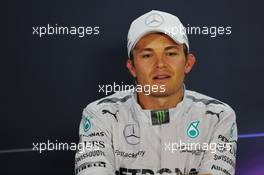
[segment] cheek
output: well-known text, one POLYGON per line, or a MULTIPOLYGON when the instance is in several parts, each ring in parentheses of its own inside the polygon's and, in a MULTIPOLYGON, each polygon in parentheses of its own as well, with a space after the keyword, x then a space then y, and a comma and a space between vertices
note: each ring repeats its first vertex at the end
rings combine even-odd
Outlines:
POLYGON ((174 72, 177 77, 184 76, 185 72, 185 63, 183 62, 177 61, 179 62, 175 62, 172 64, 170 64, 175 66, 172 66, 172 68, 174 72))
POLYGON ((137 72, 137 76, 141 78, 145 78, 144 79, 148 76, 148 68, 146 67, 138 67, 137 72))
POLYGON ((150 66, 150 65, 145 62, 141 61, 139 62, 137 62, 135 66, 136 67, 136 71, 141 74, 147 74, 148 70, 149 72, 150 66))
POLYGON ((141 64, 139 65, 140 64, 136 65, 136 70, 137 78, 139 82, 144 82, 148 81, 149 76, 151 72, 151 70, 150 66, 141 64))

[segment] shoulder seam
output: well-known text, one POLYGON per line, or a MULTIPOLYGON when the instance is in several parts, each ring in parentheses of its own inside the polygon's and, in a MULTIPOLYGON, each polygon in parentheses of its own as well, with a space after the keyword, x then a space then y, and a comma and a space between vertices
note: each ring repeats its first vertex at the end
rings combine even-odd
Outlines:
POLYGON ((192 100, 194 102, 201 102, 205 104, 205 105, 214 104, 220 104, 226 106, 225 103, 222 102, 218 100, 212 98, 212 99, 201 98, 197 98, 191 95, 187 95, 186 98, 188 98, 192 100))
POLYGON ((96 104, 98 105, 104 103, 115 103, 119 102, 124 103, 125 102, 132 97, 131 95, 127 95, 122 98, 113 97, 111 98, 106 98, 102 100, 101 100, 96 104))

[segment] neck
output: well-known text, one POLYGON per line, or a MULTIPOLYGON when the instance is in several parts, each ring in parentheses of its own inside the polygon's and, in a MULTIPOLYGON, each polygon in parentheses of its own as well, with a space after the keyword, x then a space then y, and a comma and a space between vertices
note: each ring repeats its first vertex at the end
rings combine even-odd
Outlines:
POLYGON ((138 93, 138 102, 142 108, 143 109, 149 109, 153 110, 164 109, 173 108, 177 106, 177 104, 181 102, 183 98, 184 90, 184 89, 182 86, 177 92, 171 95, 162 97, 158 96, 145 95, 144 93, 138 93))

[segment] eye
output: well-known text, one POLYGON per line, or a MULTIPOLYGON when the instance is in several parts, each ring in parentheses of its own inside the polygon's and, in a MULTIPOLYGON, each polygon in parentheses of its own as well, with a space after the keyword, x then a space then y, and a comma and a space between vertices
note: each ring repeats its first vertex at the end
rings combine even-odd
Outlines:
POLYGON ((144 54, 143 53, 142 58, 148 58, 152 57, 153 54, 144 54))
POLYGON ((169 56, 175 56, 179 54, 176 52, 167 52, 166 55, 169 56))

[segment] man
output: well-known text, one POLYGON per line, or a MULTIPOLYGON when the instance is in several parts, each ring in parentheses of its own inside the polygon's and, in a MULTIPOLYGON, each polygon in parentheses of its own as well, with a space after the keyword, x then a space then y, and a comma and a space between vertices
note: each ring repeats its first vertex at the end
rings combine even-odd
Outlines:
POLYGON ((119 92, 89 104, 83 111, 83 116, 80 126, 80 144, 84 144, 87 149, 80 150, 76 153, 75 166, 75 172, 79 175, 112 175, 116 173, 121 175, 158 174, 220 174, 233 175, 235 171, 235 157, 237 137, 236 120, 234 111, 226 104, 217 100, 193 91, 186 90, 184 84, 184 78, 191 70, 195 62, 195 56, 190 53, 188 40, 182 24, 177 17, 164 12, 153 10, 141 16, 132 22, 128 34, 128 54, 127 67, 131 74, 135 78, 137 85, 154 87, 148 95, 145 91, 137 92, 131 91, 119 92))

